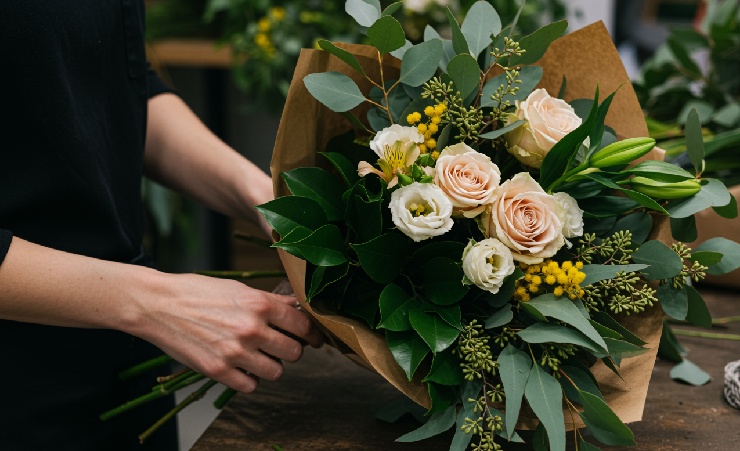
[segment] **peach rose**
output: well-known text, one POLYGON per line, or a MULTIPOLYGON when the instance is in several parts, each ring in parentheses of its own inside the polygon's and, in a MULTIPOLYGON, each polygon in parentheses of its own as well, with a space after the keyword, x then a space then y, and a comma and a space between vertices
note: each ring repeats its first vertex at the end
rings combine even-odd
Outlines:
POLYGON ((523 164, 535 168, 540 168, 543 160, 552 147, 566 135, 581 125, 582 120, 568 103, 560 99, 551 97, 544 88, 540 88, 533 91, 524 101, 516 102, 517 109, 514 113, 507 116, 507 125, 523 118, 527 122, 504 135, 508 145, 508 151, 523 164))
POLYGON ((500 170, 491 160, 488 156, 478 152, 463 143, 459 143, 443 149, 435 165, 435 172, 434 183, 442 189, 451 201, 455 212, 460 213, 464 216, 470 218, 477 216, 484 210, 485 204, 489 203, 500 183, 500 170))
POLYGON ((482 217, 482 225, 486 235, 500 240, 511 250, 514 260, 528 264, 536 264, 555 255, 564 244, 563 225, 561 219, 564 215, 563 208, 553 196, 546 193, 529 173, 520 173, 502 184, 493 200, 482 217))

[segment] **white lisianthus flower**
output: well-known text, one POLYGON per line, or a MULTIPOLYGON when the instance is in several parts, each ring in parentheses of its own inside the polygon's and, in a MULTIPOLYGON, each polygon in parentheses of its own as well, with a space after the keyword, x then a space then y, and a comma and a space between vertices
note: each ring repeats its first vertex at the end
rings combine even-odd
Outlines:
POLYGON ((494 238, 488 238, 479 242, 470 241, 463 252, 462 266, 465 275, 474 285, 495 295, 504 283, 506 277, 514 273, 515 265, 511 251, 500 241, 494 238))
POLYGON ((530 265, 540 263, 546 258, 553 257, 565 243, 561 218, 563 208, 553 196, 545 192, 529 173, 523 172, 504 182, 482 216, 481 221, 486 236, 497 238, 511 250, 514 260, 530 265))
POLYGON ((563 208, 562 213, 561 220, 563 223, 563 234, 565 238, 573 238, 582 236, 584 232, 583 210, 578 205, 577 201, 567 193, 559 192, 552 195, 563 208))
POLYGON ((390 189, 398 183, 398 174, 406 173, 408 168, 416 161, 420 154, 418 145, 424 143, 424 138, 415 127, 407 127, 394 124, 377 133, 368 146, 379 156, 378 165, 381 170, 377 170, 369 162, 361 161, 358 165, 358 174, 363 177, 370 173, 375 173, 388 183, 390 189))
POLYGON ((392 192, 389 208, 391 209, 393 223, 406 235, 417 242, 436 236, 442 235, 451 229, 453 225, 452 213, 453 207, 451 202, 440 188, 430 183, 413 183, 392 192))
POLYGON ((445 192, 452 202, 455 212, 469 218, 479 215, 490 201, 499 185, 501 176, 498 166, 486 155, 476 151, 464 143, 458 143, 442 150, 436 162, 434 182, 445 192))
MULTIPOLYGON (((524 101, 516 101, 516 111, 506 116, 506 125, 522 119, 527 122, 504 135, 508 145, 508 151, 523 164, 535 168, 540 168, 543 160, 549 151, 566 135, 581 125, 582 121, 570 104, 561 99, 551 97, 544 88, 535 89, 524 101)), ((588 145, 588 138, 583 144, 588 145)))

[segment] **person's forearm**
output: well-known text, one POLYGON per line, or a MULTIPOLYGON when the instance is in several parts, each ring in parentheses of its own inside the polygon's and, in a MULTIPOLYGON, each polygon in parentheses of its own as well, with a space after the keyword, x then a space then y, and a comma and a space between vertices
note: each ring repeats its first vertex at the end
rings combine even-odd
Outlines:
POLYGON ((127 331, 138 322, 141 315, 141 300, 147 297, 146 291, 155 290, 158 272, 147 268, 100 260, 51 249, 14 237, 0 272, 0 318, 51 325, 93 328, 112 328, 127 331))
POLYGON ((154 180, 183 193, 228 216, 255 218, 255 213, 252 207, 272 199, 272 184, 269 176, 210 132, 180 98, 172 94, 162 94, 149 100, 149 109, 145 159, 145 174, 154 180))

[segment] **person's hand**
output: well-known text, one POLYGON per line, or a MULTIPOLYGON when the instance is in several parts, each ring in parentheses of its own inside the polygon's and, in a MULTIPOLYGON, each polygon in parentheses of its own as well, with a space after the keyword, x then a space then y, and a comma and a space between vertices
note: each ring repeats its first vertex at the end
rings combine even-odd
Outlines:
POLYGON ((236 281, 219 279, 190 274, 172 275, 160 273, 163 278, 162 295, 142 303, 141 309, 144 313, 138 321, 133 333, 153 343, 179 362, 238 391, 251 392, 257 387, 258 379, 277 380, 283 373, 282 361, 295 362, 302 356, 304 342, 318 348, 323 342, 323 338, 304 312, 297 309, 295 297, 270 293, 254 289, 236 281))

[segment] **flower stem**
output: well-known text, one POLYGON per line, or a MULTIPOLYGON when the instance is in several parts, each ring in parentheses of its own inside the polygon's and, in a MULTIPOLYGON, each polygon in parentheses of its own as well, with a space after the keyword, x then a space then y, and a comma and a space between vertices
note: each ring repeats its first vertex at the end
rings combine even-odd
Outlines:
POLYGON ((214 402, 214 407, 218 409, 222 409, 228 402, 232 398, 236 395, 237 391, 231 388, 226 388, 219 396, 214 402))
POLYGON ((264 239, 242 232, 234 232, 234 238, 267 248, 272 248, 272 241, 264 239))
POLYGON ((704 338, 719 339, 723 339, 736 341, 740 341, 740 334, 730 334, 720 333, 704 332, 681 329, 672 328, 671 330, 677 335, 681 335, 688 336, 704 338))
POLYGON ((202 386, 190 394, 174 408, 168 412, 154 424, 144 432, 138 436, 140 443, 142 443, 148 438, 170 419, 186 407, 203 397, 207 391, 217 383, 215 380, 210 380, 202 386))
POLYGON ((279 270, 248 271, 223 271, 205 270, 203 271, 198 271, 198 274, 212 277, 228 279, 247 279, 267 277, 285 277, 286 275, 285 271, 279 270))
POLYGON ((726 324, 734 322, 740 322, 740 316, 728 316, 730 317, 725 317, 717 318, 713 319, 713 324, 726 324))
POLYGON ((127 380, 152 369, 163 365, 171 362, 172 358, 167 355, 163 355, 141 363, 119 373, 119 378, 122 380, 127 380))

